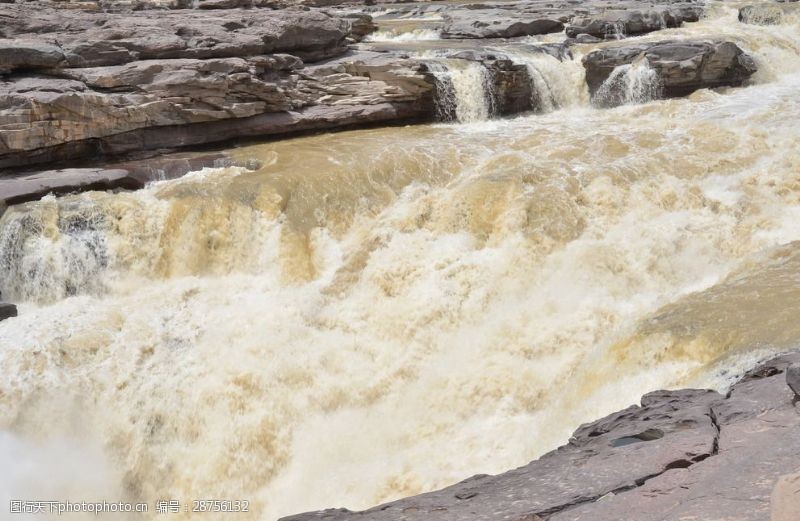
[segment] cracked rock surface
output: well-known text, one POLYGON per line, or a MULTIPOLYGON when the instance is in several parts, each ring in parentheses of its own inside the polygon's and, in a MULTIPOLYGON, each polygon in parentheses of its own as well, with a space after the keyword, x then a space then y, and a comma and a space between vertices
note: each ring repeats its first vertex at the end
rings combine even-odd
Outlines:
POLYGON ((800 470, 800 417, 784 374, 787 365, 800 362, 800 353, 792 353, 762 364, 735 384, 727 397, 710 390, 657 391, 643 396, 640 404, 580 427, 567 444, 522 467, 494 476, 478 475, 441 490, 395 501, 362 512, 334 509, 289 516, 284 521, 417 520, 590 521, 687 521, 753 521, 770 519, 771 502, 788 513, 800 503, 800 490, 791 486, 793 474, 800 470))

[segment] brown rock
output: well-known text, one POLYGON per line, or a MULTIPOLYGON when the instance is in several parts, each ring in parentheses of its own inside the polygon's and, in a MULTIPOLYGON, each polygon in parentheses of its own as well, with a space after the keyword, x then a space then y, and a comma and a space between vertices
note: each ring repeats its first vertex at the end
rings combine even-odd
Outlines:
POLYGON ((780 477, 772 492, 771 499, 771 510, 770 521, 796 521, 800 519, 800 472, 792 474, 787 474, 780 477))
POLYGON ((528 15, 515 13, 500 9, 482 9, 480 10, 457 10, 448 14, 444 15, 445 23, 442 35, 446 38, 507 38, 551 33, 563 31, 564 25, 560 20, 551 18, 546 15, 528 15))
POLYGON ((370 17, 341 18, 318 10, 239 10, 143 11, 131 13, 79 12, 43 8, 34 19, 25 5, 0 6, 0 13, 8 22, 1 30, 8 36, 25 39, 23 44, 0 46, 0 55, 11 74, 0 78, 0 168, 27 166, 37 163, 158 148, 202 144, 247 136, 271 134, 379 121, 423 117, 431 104, 432 85, 425 82, 418 63, 391 58, 393 65, 357 65, 358 55, 348 61, 320 67, 305 65, 303 59, 315 60, 344 52, 346 39, 358 39, 370 30, 370 17), (41 67, 33 73, 31 62, 41 67))
MULTIPOLYGON (((724 86, 739 86, 757 70, 752 58, 731 42, 678 41, 646 43, 617 47, 609 47, 594 51, 584 57, 583 62, 586 72, 586 80, 593 97, 597 94, 601 87, 617 67, 631 64, 636 61, 645 60, 648 66, 657 72, 661 94, 665 97, 683 96, 702 88, 712 88, 724 86)), ((620 103, 613 84, 606 92, 607 99, 594 99, 602 105, 615 105, 620 103)))
POLYGON ((615 10, 605 11, 591 15, 574 18, 566 29, 566 34, 570 37, 576 37, 580 34, 587 34, 600 38, 618 38, 647 33, 673 27, 680 27, 684 21, 697 21, 701 12, 701 7, 693 5, 661 7, 650 9, 615 10))
POLYGON ((538 517, 552 521, 680 521, 692 518, 707 521, 763 521, 772 515, 788 515, 794 521, 798 478, 781 476, 800 467, 800 421, 782 374, 787 366, 800 360, 800 354, 796 353, 769 361, 734 385, 728 398, 703 390, 659 391, 643 396, 641 406, 634 406, 579 428, 568 444, 527 465, 496 476, 477 476, 442 490, 400 500, 357 513, 342 509, 328 510, 287 517, 284 521, 329 520, 397 521, 529 520, 538 517))
MULTIPOLYGON (((219 167, 239 165, 229 157, 221 153, 185 153, 159 156, 136 160, 130 160, 101 167, 67 168, 26 173, 0 178, 0 216, 4 207, 38 199, 49 194, 60 195, 91 190, 110 190, 114 189, 133 190, 142 188, 150 181, 175 178, 206 167, 219 167)), ((240 165, 253 168, 254 165, 240 165)))

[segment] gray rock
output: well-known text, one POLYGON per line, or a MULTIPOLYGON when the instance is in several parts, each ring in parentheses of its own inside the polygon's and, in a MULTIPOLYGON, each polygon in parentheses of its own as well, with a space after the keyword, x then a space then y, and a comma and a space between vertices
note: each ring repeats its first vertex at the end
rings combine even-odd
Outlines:
POLYGON ((16 39, 0 41, 0 74, 7 73, 19 69, 33 70, 55 68, 65 64, 65 54, 56 46, 40 42, 16 39))
MULTIPOLYGON (((207 0, 197 9, 178 9, 189 5, 187 0, 117 0, 97 5, 111 11, 54 7, 48 3, 0 4, 0 39, 0 92, 0 170, 48 162, 211 143, 237 138, 387 121, 412 121, 434 118, 435 82, 422 63, 389 51, 381 61, 347 48, 375 29, 371 16, 333 7, 323 10, 307 7, 313 3, 339 5, 340 1, 260 0, 207 0)), ((445 15, 446 37, 503 38, 561 30, 564 23, 578 15, 599 15, 612 6, 618 11, 642 10, 638 0, 593 0, 579 4, 569 0, 519 0, 493 4, 416 4, 398 7, 398 16, 438 13, 445 15)), ((483 59, 493 74, 496 114, 511 114, 537 107, 523 68, 505 59, 483 59)), ((655 0, 657 7, 680 13, 698 6, 686 0, 655 0)), ((568 45, 556 44, 540 47, 560 59, 569 54, 568 45)), ((630 30, 637 18, 630 14, 630 30)))
POLYGON ((288 517, 283 521, 302 521, 316 519, 336 520, 403 521, 428 520, 530 520, 538 516, 548 519, 554 514, 572 506, 594 501, 600 497, 634 488, 674 468, 685 468, 711 456, 715 452, 718 433, 711 414, 711 406, 724 398, 718 394, 704 390, 685 390, 675 392, 663 391, 644 396, 641 406, 633 406, 596 422, 580 427, 566 445, 523 467, 495 476, 478 475, 439 491, 404 499, 357 513, 341 510, 330 510, 288 517))
POLYGON ((792 389, 796 396, 800 397, 800 365, 794 365, 796 366, 791 366, 786 369, 786 382, 788 386, 792 389))
POLYGON ((7 303, 0 302, 0 321, 4 320, 8 318, 12 318, 17 316, 17 309, 15 305, 7 303))
POLYGON ((688 519, 739 521, 762 521, 770 518, 770 497, 784 474, 800 467, 800 416, 796 413, 781 374, 787 366, 800 361, 800 354, 796 353, 769 361, 734 385, 728 397, 704 390, 660 391, 643 396, 640 406, 634 406, 578 428, 568 444, 527 465, 496 476, 479 475, 442 490, 399 500, 358 513, 339 508, 286 517, 284 521, 326 520, 331 521, 405 521, 522 520, 546 519, 550 521, 680 521, 688 519))
POLYGON ((417 119, 431 113, 433 85, 420 72, 420 63, 392 58, 391 65, 360 65, 355 55, 347 62, 316 67, 306 62, 346 54, 346 40, 358 40, 373 27, 369 16, 340 17, 318 10, 217 9, 183 11, 91 12, 37 7, 37 16, 31 16, 31 6, 0 4, 0 16, 4 16, 3 35, 24 40, 25 44, 0 46, 8 74, 0 79, 0 170, 53 161, 207 143, 242 137, 398 119, 417 119), (31 72, 31 63, 37 63, 41 68, 31 72), (35 52, 36 61, 24 56, 35 52))
POLYGON ((130 160, 113 164, 100 168, 72 168, 23 173, 0 178, 0 216, 4 207, 38 199, 48 194, 60 195, 91 190, 112 190, 116 189, 133 190, 142 188, 148 182, 179 177, 189 172, 199 170, 205 167, 242 166, 253 168, 257 165, 238 163, 223 153, 184 153, 130 160))
MULTIPOLYGON (((610 47, 594 51, 584 57, 583 62, 586 72, 586 79, 590 92, 594 96, 617 67, 630 64, 638 60, 646 60, 649 67, 657 71, 661 94, 665 97, 683 96, 699 89, 726 86, 739 86, 758 69, 752 59, 735 44, 730 42, 679 41, 647 43, 616 47, 610 47)), ((611 86, 611 97, 595 101, 603 105, 615 105, 620 101, 613 96, 615 87, 611 86)))
POLYGON ((346 13, 344 17, 350 24, 350 28, 349 32, 351 39, 355 42, 360 42, 365 37, 378 29, 371 16, 363 14, 346 13))
POLYGON ((743 23, 755 25, 777 25, 782 23, 784 19, 784 7, 774 4, 764 3, 762 4, 750 5, 740 8, 738 16, 739 21, 743 23))
POLYGON ((580 34, 588 34, 600 38, 616 38, 647 33, 671 27, 678 27, 685 21, 698 21, 702 8, 691 5, 687 6, 674 6, 640 10, 613 10, 575 18, 566 29, 567 36, 576 37, 580 34))
POLYGON ((586 33, 582 33, 575 36, 575 42, 583 44, 591 43, 595 43, 603 41, 599 38, 586 33))
POLYGON ((511 13, 507 10, 497 9, 481 9, 479 10, 458 10, 444 15, 445 24, 442 33, 443 38, 508 38, 544 34, 563 31, 564 25, 560 20, 541 16, 511 13))

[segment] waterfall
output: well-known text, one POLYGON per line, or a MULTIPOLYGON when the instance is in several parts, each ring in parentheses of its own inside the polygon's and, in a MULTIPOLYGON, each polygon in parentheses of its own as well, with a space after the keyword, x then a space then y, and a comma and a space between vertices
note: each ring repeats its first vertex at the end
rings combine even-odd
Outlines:
POLYGON ((495 96, 492 77, 491 73, 482 63, 464 60, 448 60, 444 62, 428 62, 428 69, 435 78, 436 86, 436 110, 438 118, 447 121, 455 120, 463 123, 483 121, 491 118, 495 111, 495 96))
POLYGON ((593 102, 600 106, 615 106, 619 105, 645 103, 660 97, 662 86, 658 72, 652 68, 646 58, 642 57, 632 63, 616 67, 594 95, 593 102))
MULTIPOLYGON (((503 44, 520 81, 529 81, 542 114, 472 125, 406 125, 322 133, 236 146, 225 153, 258 169, 216 168, 149 185, 140 191, 90 191, 9 206, 0 217, 0 289, 3 299, 19 304, 20 316, 0 322, 0 489, 21 498, 130 499, 240 498, 250 500, 251 519, 268 519, 336 506, 357 510, 454 483, 476 473, 496 474, 521 465, 567 441, 576 426, 637 402, 642 394, 659 388, 714 388, 719 390, 753 360, 800 344, 800 209, 796 190, 800 160, 800 33, 795 25, 763 27, 737 23, 735 8, 725 5, 722 14, 670 33, 684 37, 723 36, 757 52, 761 72, 751 86, 611 110, 592 109, 580 58, 560 60, 517 42, 503 44)), ((476 121, 493 115, 493 66, 439 55, 424 56, 440 121, 476 121)), ((658 72, 643 59, 615 70, 591 100, 599 106, 648 101, 661 90, 658 72)), ((166 518, 154 512, 136 519, 158 521, 166 518)))
POLYGON ((107 266, 108 260, 105 230, 107 225, 105 216, 98 207, 91 205, 69 205, 60 209, 51 196, 29 211, 10 211, 0 223, 4 224, 0 229, 0 286, 4 295, 17 300, 51 301, 79 293, 96 293, 101 289, 102 279, 98 276, 107 266))
POLYGON ((456 93, 447 68, 444 63, 435 61, 427 63, 428 70, 434 78, 436 90, 434 100, 437 119, 443 121, 452 121, 456 119, 456 93))
POLYGON ((537 112, 548 112, 561 108, 583 104, 589 99, 585 83, 585 71, 579 60, 567 59, 562 61, 545 52, 515 49, 502 51, 515 62, 526 66, 531 85, 531 104, 537 112))
POLYGON ((610 24, 606 28, 606 34, 605 39, 610 40, 619 40, 625 38, 626 34, 624 22, 617 21, 610 24))
POLYGON ((783 80, 732 92, 620 110, 565 110, 488 125, 420 125, 314 135, 236 148, 230 152, 260 161, 263 171, 221 169, 158 183, 136 192, 89 192, 12 206, 0 218, 0 290, 20 307, 19 317, 0 322, 1 428, 24 441, 76 433, 101 444, 119 484, 152 504, 167 492, 175 498, 240 496, 262 520, 338 504, 357 509, 450 484, 474 472, 498 473, 563 444, 575 426, 626 405, 656 387, 713 386, 709 371, 729 354, 750 353, 749 346, 785 347, 775 339, 796 342, 797 293, 780 293, 796 281, 797 264, 778 254, 764 276, 743 288, 722 284, 703 294, 739 265, 760 267, 773 244, 797 249, 799 237, 796 183, 800 77, 788 74, 783 80), (777 295, 776 306, 762 313, 757 297, 777 295))
POLYGON ((440 32, 434 29, 421 28, 417 28, 409 31, 391 30, 379 30, 367 36, 364 41, 369 42, 402 42, 425 41, 440 40, 441 36, 440 32))

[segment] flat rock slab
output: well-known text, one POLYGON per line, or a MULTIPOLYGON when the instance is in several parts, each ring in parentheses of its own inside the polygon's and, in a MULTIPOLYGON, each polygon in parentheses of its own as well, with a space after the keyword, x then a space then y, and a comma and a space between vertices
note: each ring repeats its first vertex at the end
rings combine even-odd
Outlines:
POLYGON ((235 161, 221 153, 200 153, 196 154, 178 154, 124 162, 105 167, 70 168, 40 171, 0 178, 0 216, 4 207, 38 199, 49 194, 60 195, 91 190, 111 190, 115 189, 134 190, 142 188, 150 181, 175 178, 190 172, 207 167, 233 166, 235 161))
POLYGON ((494 476, 476 476, 442 490, 394 501, 362 512, 334 509, 286 517, 284 521, 411 520, 596 521, 636 520, 641 521, 753 521, 770 519, 771 495, 782 510, 790 513, 795 498, 788 495, 785 476, 782 487, 772 494, 781 477, 800 470, 800 418, 783 373, 788 364, 800 362, 800 354, 796 353, 767 362, 734 385, 728 398, 708 390, 659 391, 643 396, 641 404, 580 427, 566 445, 525 466, 494 476))
POLYGON ((444 16, 445 23, 442 33, 443 38, 509 38, 552 33, 562 31, 564 27, 563 23, 557 18, 546 14, 538 15, 528 15, 515 13, 500 9, 477 9, 475 10, 458 10, 444 16))
MULTIPOLYGON (((729 398, 712 406, 720 431, 718 453, 702 462, 684 469, 676 469, 648 481, 645 485, 602 501, 584 505, 552 517, 550 521, 598 521, 626 519, 641 521, 763 521, 771 519, 773 493, 782 477, 800 470, 800 415, 792 400, 793 394, 786 384, 783 372, 788 364, 800 362, 800 355, 792 354, 764 364, 733 387, 729 398)), ((777 492, 780 499, 777 508, 787 511, 800 500, 800 496, 787 496, 785 482, 777 492)))
POLYGON ((121 13, 91 12, 73 9, 56 9, 41 5, 30 7, 23 4, 0 4, 0 37, 14 40, 0 44, 0 65, 27 68, 27 64, 18 58, 6 63, 2 56, 18 56, 23 53, 37 60, 34 64, 37 68, 54 66, 64 60, 69 67, 92 67, 118 65, 140 60, 185 58, 198 59, 257 56, 271 53, 290 52, 320 58, 340 54, 345 50, 345 40, 350 31, 351 22, 318 10, 281 10, 259 9, 246 11, 237 9, 207 11, 199 10, 175 11, 141 11, 121 13))
POLYGON ((574 37, 580 34, 587 34, 600 38, 618 38, 643 34, 668 28, 679 27, 685 22, 693 22, 698 20, 703 8, 694 4, 673 7, 660 7, 649 9, 613 10, 587 16, 582 16, 574 18, 566 29, 567 36, 574 37))
MULTIPOLYGON (((53 7, 54 4, 0 4, 0 174, 11 168, 165 148, 177 148, 238 138, 384 121, 411 120, 433 115, 432 84, 419 73, 420 63, 395 57, 393 66, 361 67, 353 62, 318 68, 311 64, 348 54, 348 43, 358 40, 375 27, 368 16, 349 13, 339 15, 318 9, 239 9, 136 11, 105 12, 53 7)), ((87 185, 105 181, 113 186, 131 183, 124 173, 105 171, 87 172, 87 185)), ((59 173, 59 179, 75 176, 78 172, 59 173)))
MULTIPOLYGON (((608 47, 591 52, 582 59, 586 72, 586 79, 590 92, 599 104, 608 106, 620 104, 623 100, 619 92, 626 85, 604 85, 618 67, 634 64, 645 65, 657 73, 659 96, 668 97, 682 96, 703 88, 713 88, 725 86, 739 86, 758 70, 751 57, 735 44, 730 42, 686 41, 667 41, 608 47), (605 99, 597 99, 601 88, 605 99)), ((619 80, 623 80, 625 75, 618 75, 619 80)))

